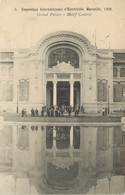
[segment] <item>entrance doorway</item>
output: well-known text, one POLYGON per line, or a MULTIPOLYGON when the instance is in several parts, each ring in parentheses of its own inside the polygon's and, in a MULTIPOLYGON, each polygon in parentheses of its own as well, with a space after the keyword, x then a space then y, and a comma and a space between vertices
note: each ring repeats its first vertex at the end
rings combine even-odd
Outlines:
MULTIPOLYGON (((58 81, 56 87, 56 91, 54 94, 54 85, 52 81, 48 81, 46 87, 46 105, 49 106, 54 105, 54 96, 56 93, 56 101, 55 105, 61 106, 64 105, 69 106, 70 104, 71 99, 70 94, 71 96, 70 91, 70 82, 68 81, 58 81)), ((79 81, 75 81, 73 87, 73 106, 80 106, 81 86, 79 81)))
POLYGON ((70 86, 69 82, 65 81, 66 82, 59 81, 57 84, 57 105, 60 106, 65 105, 69 106, 70 104, 70 86))

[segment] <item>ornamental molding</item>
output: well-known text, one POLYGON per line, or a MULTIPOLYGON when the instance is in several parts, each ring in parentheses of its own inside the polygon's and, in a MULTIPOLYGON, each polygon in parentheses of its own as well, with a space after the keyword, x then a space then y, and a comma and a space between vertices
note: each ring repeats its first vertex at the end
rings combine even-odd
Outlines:
POLYGON ((17 50, 19 51, 15 52, 14 59, 19 58, 27 58, 39 56, 40 52, 42 52, 47 48, 51 47, 53 43, 54 44, 62 44, 62 43, 74 45, 79 49, 81 49, 84 53, 84 51, 91 55, 88 57, 92 56, 98 59, 102 59, 106 60, 111 59, 109 60, 113 59, 113 53, 107 49, 105 52, 100 49, 100 50, 98 49, 90 43, 90 41, 84 36, 75 32, 67 31, 60 31, 58 32, 51 33, 45 36, 37 43, 35 47, 32 47, 31 49, 27 49, 17 50))
POLYGON ((111 59, 109 60, 113 60, 113 53, 108 53, 108 52, 104 54, 104 53, 100 51, 101 52, 97 52, 96 55, 97 59, 100 60, 98 59, 108 60, 111 59))
POLYGON ((80 34, 74 32, 66 31, 58 31, 60 32, 51 33, 43 37, 36 45, 36 46, 30 49, 26 50, 21 50, 17 51, 14 57, 15 58, 24 58, 31 57, 39 55, 39 53, 40 51, 45 49, 46 47, 50 47, 52 43, 53 44, 60 44, 65 43, 71 45, 69 44, 73 45, 72 44, 81 49, 81 50, 86 49, 86 51, 90 54, 96 55, 95 54, 95 48, 90 42, 87 38, 80 34))
POLYGON ((36 48, 32 48, 27 50, 24 49, 16 51, 14 55, 14 59, 19 59, 17 58, 21 59, 19 58, 24 59, 22 58, 26 59, 32 57, 40 56, 39 55, 39 53, 37 49, 36 48))
POLYGON ((51 41, 53 42, 54 40, 57 41, 68 41, 69 39, 69 45, 71 40, 72 43, 78 43, 76 44, 81 45, 81 42, 83 47, 83 45, 88 49, 86 50, 91 51, 91 49, 95 49, 94 48, 93 44, 92 46, 89 40, 84 36, 75 32, 67 31, 60 31, 58 32, 51 33, 47 35, 40 40, 40 43, 38 43, 39 48, 40 47, 44 44, 51 41))
POLYGON ((71 62, 67 63, 63 61, 64 62, 60 62, 62 63, 57 62, 57 65, 53 66, 52 70, 55 71, 56 69, 56 72, 66 73, 69 72, 74 72, 74 67, 69 63, 71 62))

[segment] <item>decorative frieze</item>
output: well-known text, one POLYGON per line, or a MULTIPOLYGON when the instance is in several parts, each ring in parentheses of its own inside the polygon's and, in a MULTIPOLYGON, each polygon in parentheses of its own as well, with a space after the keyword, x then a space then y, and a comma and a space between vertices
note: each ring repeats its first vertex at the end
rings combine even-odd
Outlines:
POLYGON ((70 74, 66 73, 57 73, 57 78, 62 79, 69 79, 70 78, 70 74))

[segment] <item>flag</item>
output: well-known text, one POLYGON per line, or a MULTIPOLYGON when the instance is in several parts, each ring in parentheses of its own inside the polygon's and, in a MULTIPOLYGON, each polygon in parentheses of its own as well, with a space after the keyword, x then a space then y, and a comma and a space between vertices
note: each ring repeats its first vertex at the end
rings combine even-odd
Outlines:
POLYGON ((110 37, 110 34, 107 34, 109 35, 106 35, 105 39, 106 37, 106 39, 110 37))

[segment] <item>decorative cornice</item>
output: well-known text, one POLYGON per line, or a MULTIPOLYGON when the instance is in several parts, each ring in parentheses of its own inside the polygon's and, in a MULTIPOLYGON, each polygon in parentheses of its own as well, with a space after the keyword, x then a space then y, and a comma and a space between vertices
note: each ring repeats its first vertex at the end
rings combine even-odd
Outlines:
POLYGON ((47 43, 48 43, 48 45, 55 42, 66 42, 70 44, 72 43, 77 45, 80 47, 82 48, 80 49, 86 48, 88 52, 88 53, 92 54, 96 53, 92 51, 95 50, 95 48, 90 42, 87 38, 80 34, 74 32, 66 31, 60 31, 58 32, 52 33, 47 35, 42 39, 38 42, 37 46, 39 49, 47 43))
POLYGON ((113 55, 111 51, 107 50, 105 52, 96 48, 96 47, 92 45, 88 39, 84 36, 75 32, 67 31, 61 31, 57 32, 51 33, 43 37, 36 45, 36 46, 28 50, 20 50, 16 52, 14 58, 24 58, 31 57, 39 55, 39 53, 40 49, 44 49, 44 47, 49 47, 53 44, 57 42, 58 45, 58 43, 62 43, 64 42, 68 44, 76 44, 76 48, 77 46, 83 50, 83 48, 86 48, 86 50, 89 54, 99 58, 108 59, 113 59, 113 55))

